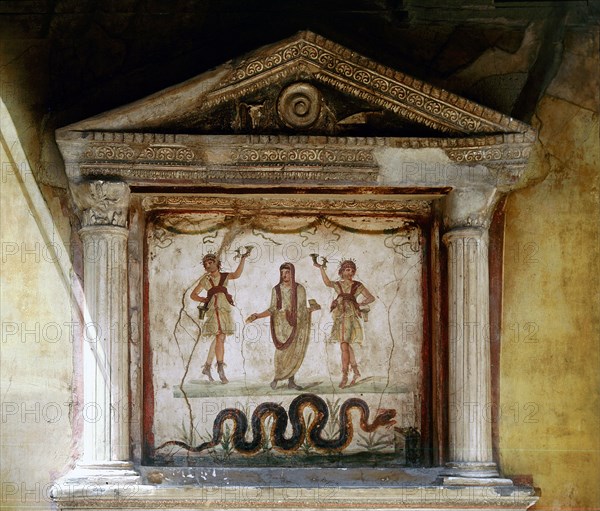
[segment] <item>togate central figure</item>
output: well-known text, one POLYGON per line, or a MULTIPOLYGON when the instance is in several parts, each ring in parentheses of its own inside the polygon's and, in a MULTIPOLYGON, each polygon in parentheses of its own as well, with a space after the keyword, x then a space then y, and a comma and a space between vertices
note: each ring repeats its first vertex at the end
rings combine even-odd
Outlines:
POLYGON ((274 376, 271 386, 272 390, 276 388, 278 381, 288 379, 288 388, 292 389, 301 390, 300 386, 295 382, 295 375, 303 362, 309 342, 311 321, 311 313, 315 310, 321 309, 319 305, 313 302, 308 308, 305 288, 296 282, 294 265, 287 262, 280 265, 280 281, 272 290, 270 307, 259 313, 253 313, 247 318, 247 322, 252 322, 259 318, 270 317, 271 321, 271 337, 276 349, 274 360, 274 376))

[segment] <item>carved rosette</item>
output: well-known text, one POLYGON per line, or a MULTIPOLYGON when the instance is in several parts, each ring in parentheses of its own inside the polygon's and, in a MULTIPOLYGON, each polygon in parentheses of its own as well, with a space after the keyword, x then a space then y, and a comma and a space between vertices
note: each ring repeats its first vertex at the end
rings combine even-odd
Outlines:
POLYGON ((311 127, 318 120, 321 110, 321 93, 317 88, 310 84, 301 82, 292 84, 287 87, 281 92, 277 101, 277 111, 281 121, 290 128, 301 129, 305 129, 311 127))
POLYGON ((113 182, 101 180, 86 182, 71 185, 73 197, 81 212, 82 227, 95 226, 108 226, 127 227, 130 192, 128 185, 122 182, 113 182))

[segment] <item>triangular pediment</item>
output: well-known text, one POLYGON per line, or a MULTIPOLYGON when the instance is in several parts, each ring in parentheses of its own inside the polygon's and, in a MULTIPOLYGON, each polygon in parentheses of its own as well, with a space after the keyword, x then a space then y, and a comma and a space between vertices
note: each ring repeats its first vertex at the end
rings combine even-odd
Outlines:
POLYGON ((373 61, 311 32, 305 31, 278 43, 264 47, 192 79, 131 104, 64 128, 65 131, 146 131, 170 133, 209 134, 298 134, 340 136, 426 137, 455 137, 530 132, 528 126, 505 115, 373 61))

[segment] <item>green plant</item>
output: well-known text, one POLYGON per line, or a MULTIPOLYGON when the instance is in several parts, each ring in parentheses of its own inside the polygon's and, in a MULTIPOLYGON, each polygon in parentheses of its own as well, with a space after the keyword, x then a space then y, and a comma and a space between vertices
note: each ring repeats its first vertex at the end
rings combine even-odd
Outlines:
POLYGON ((269 456, 272 454, 272 450, 273 448, 271 438, 273 423, 273 416, 269 416, 263 419, 263 425, 262 429, 264 436, 261 448, 264 455, 269 456))
POLYGON ((230 424, 226 424, 221 439, 220 446, 223 452, 223 459, 225 460, 229 458, 233 452, 233 446, 231 429, 229 425, 230 424))
POLYGON ((186 422, 182 418, 181 425, 177 429, 177 433, 180 440, 189 445, 194 445, 194 442, 197 431, 195 427, 189 432, 186 422))
POLYGON ((329 418, 325 427, 324 432, 326 438, 330 439, 334 438, 339 435, 340 425, 339 419, 340 403, 340 398, 338 398, 333 401, 327 400, 327 405, 329 409, 329 418))
MULTIPOLYGON (((302 444, 299 449, 306 457, 310 454, 313 448, 309 441, 308 434, 306 434, 302 444)), ((307 419, 302 418, 304 424, 305 432, 309 428, 311 423, 314 418, 314 414, 311 410, 307 415, 307 419)))
POLYGON ((388 447, 393 446, 393 440, 387 432, 380 432, 374 431, 367 435, 359 434, 360 440, 357 441, 357 445, 364 448, 369 452, 378 452, 388 447))

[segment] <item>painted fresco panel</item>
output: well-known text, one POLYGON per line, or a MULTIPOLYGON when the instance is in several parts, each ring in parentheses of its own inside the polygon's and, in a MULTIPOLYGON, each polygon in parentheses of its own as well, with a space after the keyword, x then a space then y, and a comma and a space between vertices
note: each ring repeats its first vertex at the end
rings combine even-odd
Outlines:
POLYGON ((337 466, 406 464, 406 435, 420 429, 423 327, 423 246, 421 228, 408 218, 360 216, 355 217, 261 214, 251 218, 212 212, 158 214, 148 223, 146 264, 148 303, 146 323, 151 359, 147 362, 145 378, 150 378, 154 394, 152 429, 146 436, 154 441, 153 460, 158 463, 179 465, 288 466, 327 462, 337 466), (213 308, 220 303, 218 314, 209 309, 201 320, 196 297, 207 298, 207 291, 197 284, 208 274, 202 260, 220 259, 222 273, 230 273, 224 284, 233 304, 222 293, 213 295, 213 308), (218 331, 225 333, 223 365, 218 367, 219 354, 211 355, 218 331), (285 262, 293 264, 292 284, 281 283, 280 266, 285 262), (263 411, 263 431, 252 432, 251 415, 257 410, 263 411), (281 426, 277 415, 287 416, 293 404, 299 404, 298 417, 281 426), (357 271, 339 288, 341 262, 357 271), (249 431, 236 444, 235 431, 246 417, 249 431), (367 406, 372 429, 361 425, 361 403, 367 406), (356 405, 346 414, 339 415, 344 403, 356 405), (217 420, 220 437, 211 442, 217 420), (324 421, 319 406, 325 406, 329 417, 324 421), (291 307, 292 285, 297 297, 295 306, 291 307), (288 341, 287 347, 277 350, 273 338, 281 345, 288 341), (349 366, 347 381, 343 382, 345 364, 349 366), (221 382, 219 368, 228 382, 221 382), (290 423, 297 421, 300 434, 290 423), (278 326, 273 334, 271 320, 278 326), (295 318, 288 314, 293 307, 295 318))

